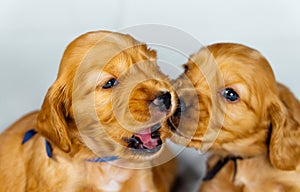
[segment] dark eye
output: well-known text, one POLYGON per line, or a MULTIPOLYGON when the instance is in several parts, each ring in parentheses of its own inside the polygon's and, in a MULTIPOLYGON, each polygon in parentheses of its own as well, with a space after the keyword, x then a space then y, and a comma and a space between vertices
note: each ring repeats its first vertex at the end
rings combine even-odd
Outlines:
POLYGON ((117 85, 118 85, 118 81, 114 78, 113 78, 109 80, 101 87, 104 89, 108 89, 113 87, 117 85))
POLYGON ((235 102, 239 100, 239 95, 233 90, 235 89, 229 88, 225 88, 221 93, 224 97, 224 98, 230 102, 235 102))

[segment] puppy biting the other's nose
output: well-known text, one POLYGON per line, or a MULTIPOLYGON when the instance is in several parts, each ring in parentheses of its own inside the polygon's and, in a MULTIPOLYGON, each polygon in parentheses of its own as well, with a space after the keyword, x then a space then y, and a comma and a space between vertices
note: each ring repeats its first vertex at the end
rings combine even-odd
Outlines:
POLYGON ((169 191, 175 176, 175 160, 170 160, 172 155, 165 146, 165 139, 169 134, 165 120, 175 111, 177 99, 166 76, 161 73, 156 63, 156 52, 147 48, 145 44, 139 42, 128 35, 106 31, 98 31, 85 34, 74 40, 67 48, 62 58, 57 78, 46 94, 41 110, 27 115, 20 119, 0 135, 0 191, 73 191, 169 191))

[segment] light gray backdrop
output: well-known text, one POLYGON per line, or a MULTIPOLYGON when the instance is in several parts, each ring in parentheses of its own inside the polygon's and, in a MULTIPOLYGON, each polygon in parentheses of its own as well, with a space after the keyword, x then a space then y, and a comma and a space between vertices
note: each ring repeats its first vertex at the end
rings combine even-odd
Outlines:
MULTIPOLYGON (((153 23, 172 26, 182 30, 196 38, 203 44, 226 41, 243 43, 258 49, 268 58, 274 69, 277 79, 287 85, 300 97, 300 89, 298 85, 300 81, 300 46, 300 1, 294 0, 287 1, 283 0, 254 0, 250 1, 230 0, 225 1, 219 0, 202 1, 196 0, 183 1, 163 0, 142 1, 138 0, 93 0, 89 1, 71 0, 58 1, 60 0, 45 1, 27 0, 1 0, 0 5, 0 56, 1 60, 0 69, 0 132, 24 113, 40 108, 44 96, 48 88, 55 79, 60 59, 67 44, 77 36, 88 31, 101 29, 118 30, 122 28, 140 24, 153 23)), ((174 59, 174 63, 179 65, 186 61, 183 59, 174 59)), ((196 48, 190 47, 190 53, 195 52, 196 48)))

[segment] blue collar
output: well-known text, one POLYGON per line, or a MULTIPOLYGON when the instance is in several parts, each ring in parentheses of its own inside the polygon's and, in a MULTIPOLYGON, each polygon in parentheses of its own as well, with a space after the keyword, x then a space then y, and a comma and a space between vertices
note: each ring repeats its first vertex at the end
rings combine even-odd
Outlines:
MULTIPOLYGON (((107 162, 116 160, 119 158, 116 156, 107 156, 109 157, 97 158, 86 159, 87 162, 107 162)), ((22 145, 26 143, 29 140, 35 135, 37 134, 37 131, 33 129, 31 129, 27 131, 24 136, 22 141, 22 145)), ((50 158, 52 158, 52 149, 50 144, 46 139, 45 141, 45 145, 47 156, 50 158)))
POLYGON ((97 158, 86 159, 86 161, 91 162, 107 162, 116 160, 119 158, 116 156, 107 156, 109 157, 97 158))

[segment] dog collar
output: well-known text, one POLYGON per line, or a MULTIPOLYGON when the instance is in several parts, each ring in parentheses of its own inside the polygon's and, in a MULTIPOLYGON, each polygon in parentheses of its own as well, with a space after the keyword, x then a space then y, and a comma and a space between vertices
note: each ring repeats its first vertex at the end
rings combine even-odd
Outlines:
MULTIPOLYGON (((97 162, 95 163, 103 162, 107 162, 116 160, 119 158, 116 156, 107 156, 109 157, 97 158, 86 159, 87 162, 97 162)), ((33 129, 29 129, 25 134, 22 141, 22 145, 23 145, 28 141, 35 135, 37 134, 37 131, 33 129)), ((46 153, 49 158, 52 158, 52 148, 49 142, 45 139, 45 147, 46 153)))
POLYGON ((220 159, 214 166, 210 171, 208 171, 206 175, 203 179, 203 181, 208 181, 213 179, 217 174, 229 161, 233 161, 234 165, 234 171, 232 180, 234 181, 236 176, 237 170, 237 160, 239 160, 243 159, 242 157, 238 156, 229 156, 222 159, 220 159))
POLYGON ((116 160, 119 158, 116 156, 107 156, 109 157, 97 158, 86 159, 86 161, 91 162, 97 162, 95 163, 100 162, 107 162, 116 160))
MULTIPOLYGON (((29 140, 35 135, 37 134, 37 131, 33 129, 29 130, 25 133, 25 134, 22 141, 22 145, 26 143, 29 140)), ((50 158, 52 158, 52 149, 50 144, 46 139, 45 141, 45 145, 47 156, 50 158)))

